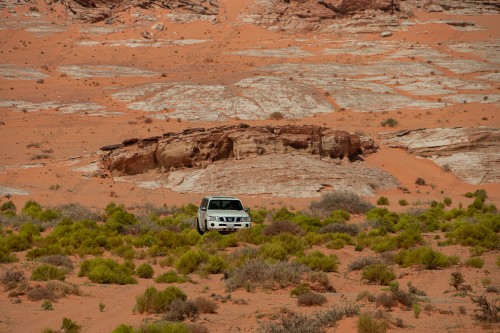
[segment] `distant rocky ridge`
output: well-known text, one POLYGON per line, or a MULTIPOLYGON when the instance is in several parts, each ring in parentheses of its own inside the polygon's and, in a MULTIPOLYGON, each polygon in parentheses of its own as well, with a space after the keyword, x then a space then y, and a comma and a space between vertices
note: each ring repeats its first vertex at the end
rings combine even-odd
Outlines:
POLYGON ((69 12, 74 18, 88 22, 99 22, 110 18, 122 11, 128 8, 135 7, 148 9, 156 7, 175 10, 181 10, 197 14, 206 15, 217 15, 218 11, 218 0, 45 0, 48 4, 55 3, 60 3, 66 6, 69 12))
POLYGON ((396 132, 384 133, 380 135, 386 145, 395 148, 402 148, 415 155, 428 158, 465 181, 477 185, 483 183, 500 183, 500 129, 487 127, 475 127, 473 128, 442 128, 426 129, 404 130, 396 132))
POLYGON ((224 126, 208 129, 200 128, 188 129, 180 133, 166 133, 160 137, 153 137, 142 139, 136 138, 125 140, 120 144, 101 147, 106 152, 101 159, 101 169, 111 172, 112 176, 131 175, 139 174, 155 169, 161 172, 168 172, 184 168, 195 168, 202 169, 214 162, 222 160, 240 160, 265 155, 275 155, 293 153, 299 153, 313 155, 318 157, 347 158, 351 160, 362 159, 361 155, 375 152, 379 148, 370 138, 324 127, 310 125, 298 126, 293 125, 277 126, 262 126, 252 127, 245 124, 233 126, 224 126))

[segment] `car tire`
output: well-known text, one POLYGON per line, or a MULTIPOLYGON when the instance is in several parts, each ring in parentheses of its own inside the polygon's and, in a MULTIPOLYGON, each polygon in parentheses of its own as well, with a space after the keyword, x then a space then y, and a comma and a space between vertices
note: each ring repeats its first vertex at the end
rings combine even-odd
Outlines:
POLYGON ((196 227, 199 234, 202 235, 206 232, 205 231, 200 224, 199 219, 197 219, 196 222, 196 227))

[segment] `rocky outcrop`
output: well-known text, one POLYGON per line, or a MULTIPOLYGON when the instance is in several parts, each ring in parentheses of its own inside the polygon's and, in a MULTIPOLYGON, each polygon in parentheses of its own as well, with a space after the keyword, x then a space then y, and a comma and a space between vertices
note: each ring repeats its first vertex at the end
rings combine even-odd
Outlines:
POLYGON ((132 7, 147 8, 157 7, 175 10, 179 10, 202 15, 217 15, 218 11, 218 4, 217 0, 54 0, 56 1, 48 0, 48 2, 58 2, 64 4, 71 15, 77 19, 89 22, 98 22, 112 17, 120 12, 132 7))
POLYGON ((108 151, 101 159, 101 168, 109 171, 114 175, 134 175, 156 169, 162 173, 184 168, 195 168, 202 169, 214 162, 222 160, 240 160, 263 155, 285 154, 297 152, 316 156, 355 160, 361 158, 361 154, 368 154, 378 150, 376 144, 369 138, 346 132, 312 125, 306 126, 296 126, 292 125, 251 127, 244 124, 236 126, 225 126, 212 128, 206 130, 202 128, 185 130, 181 133, 166 133, 161 137, 153 137, 140 140, 135 139, 125 140, 122 144, 100 147, 104 151, 108 151))
POLYGON ((483 127, 475 128, 442 128, 409 130, 380 134, 385 144, 391 147, 404 149, 415 155, 431 159, 447 171, 451 171, 463 180, 472 184, 491 183, 500 182, 500 129, 483 127))

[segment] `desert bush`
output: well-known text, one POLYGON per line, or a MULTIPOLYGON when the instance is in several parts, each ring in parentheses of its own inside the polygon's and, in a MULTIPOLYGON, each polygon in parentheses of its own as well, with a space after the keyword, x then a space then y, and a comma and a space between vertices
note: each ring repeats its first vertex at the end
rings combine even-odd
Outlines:
POLYGON ((323 327, 335 327, 337 322, 338 321, 345 317, 353 317, 359 315, 359 306, 354 304, 348 304, 341 308, 339 307, 334 307, 326 311, 317 313, 314 316, 318 323, 323 327))
POLYGON ((407 206, 408 204, 407 200, 404 199, 400 199, 398 202, 400 206, 407 206))
POLYGON ((397 301, 393 298, 391 293, 382 293, 376 297, 376 301, 377 306, 383 306, 388 310, 397 305, 397 301))
POLYGON ((183 283, 187 281, 187 278, 183 276, 178 275, 175 271, 171 270, 158 276, 155 280, 156 283, 183 283))
POLYGON ((423 186, 426 185, 426 181, 422 178, 421 177, 417 177, 415 183, 417 185, 423 186))
POLYGON ((67 296, 68 295, 82 295, 82 294, 78 286, 78 285, 57 280, 53 280, 45 284, 45 288, 49 290, 53 291, 57 298, 62 298, 67 296))
POLYGON ((482 268, 484 264, 484 260, 482 258, 478 257, 473 257, 466 259, 464 263, 465 266, 477 268, 482 268))
POLYGON ((309 287, 305 284, 299 284, 299 285, 295 287, 291 290, 290 295, 293 297, 297 297, 304 294, 308 293, 311 291, 309 287))
POLYGON ((321 227, 318 231, 318 233, 322 234, 331 233, 344 233, 352 236, 356 236, 359 232, 360 230, 359 226, 353 224, 335 223, 331 223, 321 227))
POLYGON ((269 213, 266 209, 253 210, 253 209, 248 212, 252 222, 255 223, 259 224, 265 222, 269 213))
POLYGON ((337 210, 343 210, 355 214, 361 214, 365 213, 373 207, 371 204, 361 198, 356 194, 352 192, 346 191, 335 191, 323 195, 319 201, 314 201, 310 204, 309 208, 314 215, 321 217, 325 217, 331 214, 332 211, 337 210))
POLYGON ((305 293, 298 296, 298 300, 297 301, 299 306, 313 306, 322 305, 327 302, 327 301, 326 297, 318 293, 310 291, 310 292, 305 293))
POLYGON ((89 259, 85 260, 81 263, 79 275, 80 277, 87 276, 92 282, 106 284, 133 284, 138 283, 136 279, 131 276, 133 269, 124 264, 121 265, 112 259, 94 258, 96 259, 89 259))
POLYGON ((6 288, 6 290, 10 290, 15 288, 26 279, 23 271, 15 269, 16 268, 8 268, 4 270, 0 276, 0 281, 6 288))
POLYGON ((367 301, 371 302, 375 302, 377 301, 377 297, 374 297, 376 296, 370 293, 370 292, 365 290, 365 291, 360 292, 356 297, 356 301, 361 301, 366 299, 367 301))
POLYGON ((37 220, 44 221, 46 222, 58 219, 61 215, 60 213, 54 210, 50 209, 43 209, 41 205, 36 202, 32 200, 28 200, 25 204, 22 210, 23 214, 37 220))
POLYGON ((260 286, 264 288, 283 288, 300 282, 301 274, 307 271, 306 267, 297 263, 282 261, 283 262, 269 263, 262 259, 252 259, 228 273, 229 276, 226 280, 226 286, 229 292, 245 286, 251 285, 260 286))
POLYGON ((383 319, 376 319, 372 314, 366 313, 360 314, 357 324, 357 333, 385 333, 387 330, 387 322, 383 319))
POLYGON ((382 264, 383 260, 379 258, 375 257, 360 257, 350 262, 347 268, 348 272, 354 271, 356 270, 360 270, 366 267, 367 266, 375 264, 382 264))
POLYGON ((282 315, 279 323, 261 323, 258 332, 261 333, 291 333, 289 332, 298 333, 320 333, 324 332, 324 331, 319 321, 305 315, 297 313, 292 312, 282 315))
POLYGON ((384 264, 371 264, 371 265, 364 267, 362 271, 362 279, 370 283, 383 285, 387 285, 397 277, 393 270, 388 267, 384 264))
POLYGON ((417 265, 422 265, 427 269, 431 269, 446 268, 455 263, 456 259, 452 257, 448 257, 443 254, 428 247, 421 247, 421 248, 402 250, 395 256, 394 261, 404 267, 407 267, 417 265))
POLYGON ((320 270, 326 272, 333 272, 337 270, 339 262, 337 256, 332 254, 327 256, 323 253, 319 251, 314 251, 304 256, 297 258, 297 262, 306 266, 313 270, 320 270))
POLYGON ((178 323, 174 323, 166 321, 155 321, 157 322, 143 324, 143 325, 136 329, 135 329, 128 325, 122 324, 115 328, 111 333, 208 333, 205 331, 199 331, 191 330, 188 326, 191 324, 178 323))
POLYGON ((277 242, 281 244, 290 255, 302 255, 304 251, 308 246, 306 239, 300 236, 294 235, 287 233, 283 233, 272 237, 271 242, 273 243, 277 242))
POLYGON ((211 256, 210 257, 205 267, 204 266, 204 271, 208 273, 209 274, 217 274, 224 273, 227 268, 229 267, 229 263, 227 262, 225 258, 220 255, 216 254, 211 256))
POLYGON ((496 218, 491 217, 482 221, 473 223, 464 221, 458 221, 454 223, 452 231, 446 234, 446 236, 452 243, 470 246, 481 246, 488 249, 496 249, 499 247, 500 239, 498 232, 500 228, 500 219, 497 214, 496 218))
POLYGON ((283 113, 282 113, 278 111, 274 111, 276 112, 272 112, 269 116, 269 119, 272 120, 280 120, 284 118, 284 117, 283 113))
POLYGON ((452 202, 452 199, 448 197, 446 197, 443 199, 443 203, 447 206, 451 206, 452 202))
POLYGON ((457 290, 459 290, 464 282, 465 282, 463 275, 461 272, 452 272, 451 275, 450 281, 450 285, 456 289, 457 290))
POLYGON ((288 233, 296 235, 304 236, 305 232, 300 226, 290 221, 286 220, 275 220, 269 225, 267 225, 263 231, 263 235, 268 236, 272 236, 277 235, 281 233, 288 233))
POLYGON ((379 124, 383 127, 387 127, 386 126, 390 127, 394 127, 398 125, 398 121, 393 118, 389 118, 384 120, 379 124))
POLYGON ((281 242, 276 242, 274 243, 268 243, 261 246, 259 251, 260 255, 261 256, 266 259, 284 260, 288 257, 289 253, 288 252, 283 246, 281 242))
POLYGON ((389 205, 389 201, 387 197, 383 196, 379 197, 377 201, 377 205, 389 205))
POLYGON ((367 212, 366 217, 367 221, 376 228, 383 227, 387 230, 393 232, 395 231, 395 225, 400 221, 400 217, 397 213, 391 212, 385 208, 374 208, 367 212))
POLYGON ((99 214, 82 205, 78 203, 72 203, 68 204, 57 206, 56 211, 60 212, 61 216, 75 221, 87 220, 92 221, 98 221, 100 218, 99 214))
POLYGON ((154 271, 151 265, 147 264, 148 263, 143 263, 136 268, 136 275, 141 278, 152 278, 154 271))
POLYGON ((189 300, 184 300, 179 298, 175 298, 171 303, 167 312, 164 317, 165 320, 174 322, 178 322, 183 321, 190 318, 195 319, 198 315, 198 309, 195 304, 195 303, 189 300))
POLYGON ((492 300, 490 300, 484 295, 477 297, 471 297, 472 302, 479 308, 474 310, 475 314, 474 315, 474 319, 480 322, 495 323, 500 322, 500 318, 498 314, 500 310, 500 299, 496 298, 492 300))
POLYGON ((49 300, 44 300, 41 305, 41 309, 46 311, 50 311, 54 310, 53 305, 52 307, 52 302, 49 300))
POLYGON ((37 266, 32 272, 31 279, 35 281, 64 280, 65 278, 66 270, 64 269, 59 268, 55 266, 47 264, 42 264, 44 265, 37 266))
POLYGON ((194 301, 199 313, 216 313, 217 307, 218 307, 217 303, 210 299, 203 297, 197 297, 194 301))
POLYGON ((57 297, 56 293, 52 290, 43 286, 37 285, 27 291, 26 294, 29 300, 34 301, 46 300, 50 300, 52 301, 57 299, 57 297))
POLYGON ((143 294, 136 297, 136 304, 133 310, 139 313, 166 313, 170 308, 171 303, 176 299, 181 299, 179 300, 185 301, 187 298, 186 294, 178 288, 173 286, 171 286, 159 292, 155 287, 148 287, 143 294))
POLYGON ((183 274, 188 274, 193 272, 197 270, 200 264, 207 261, 209 258, 209 254, 200 250, 189 250, 180 257, 180 258, 175 261, 174 266, 177 270, 179 272, 183 274))
POLYGON ((17 208, 16 207, 14 203, 10 200, 9 200, 5 202, 0 206, 0 212, 4 212, 11 211, 15 212, 17 208))
POLYGON ((68 318, 64 317, 62 323, 61 329, 62 329, 64 333, 79 333, 81 330, 81 326, 72 320, 68 318))
POLYGON ((48 264, 56 266, 68 268, 66 269, 71 270, 73 269, 73 264, 71 260, 71 259, 66 256, 62 255, 47 255, 49 256, 44 256, 39 258, 39 261, 48 264))

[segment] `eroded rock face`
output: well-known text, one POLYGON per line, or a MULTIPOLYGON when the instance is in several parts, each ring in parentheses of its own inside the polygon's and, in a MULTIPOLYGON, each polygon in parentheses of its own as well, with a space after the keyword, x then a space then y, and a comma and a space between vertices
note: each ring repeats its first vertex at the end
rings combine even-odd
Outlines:
POLYGON ((101 168, 109 171, 115 176, 140 174, 154 169, 164 172, 168 172, 183 168, 195 168, 202 169, 214 162, 224 160, 241 160, 263 155, 275 155, 299 152, 305 154, 334 158, 347 158, 354 160, 364 154, 368 154, 376 151, 378 147, 371 139, 346 132, 311 125, 307 126, 268 126, 252 127, 242 124, 238 126, 223 126, 206 130, 202 128, 186 130, 182 133, 167 133, 160 137, 155 137, 139 140, 125 140, 122 144, 102 147, 102 151, 110 151, 101 158, 101 168))
POLYGON ((483 127, 475 128, 443 128, 408 130, 386 133, 380 135, 390 147, 402 148, 415 155, 431 159, 439 165, 450 170, 461 179, 472 184, 491 183, 500 182, 500 129, 483 127))
POLYGON ((218 11, 218 4, 217 0, 58 0, 54 1, 65 5, 70 13, 77 19, 89 22, 98 22, 111 17, 115 14, 128 8, 133 7, 147 8, 158 7, 169 9, 178 9, 197 14, 206 15, 217 15, 218 11))

